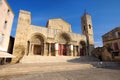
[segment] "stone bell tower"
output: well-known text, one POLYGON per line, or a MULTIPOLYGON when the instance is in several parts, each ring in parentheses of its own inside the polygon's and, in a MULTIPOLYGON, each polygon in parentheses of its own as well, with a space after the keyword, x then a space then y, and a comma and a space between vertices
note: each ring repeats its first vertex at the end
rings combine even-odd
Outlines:
POLYGON ((81 19, 82 29, 82 34, 86 36, 86 42, 87 54, 90 55, 91 55, 91 52, 94 48, 94 39, 93 35, 94 37, 93 30, 92 21, 91 16, 87 13, 85 12, 81 19))
POLYGON ((16 33, 15 41, 13 51, 13 55, 16 56, 16 57, 12 59, 12 63, 17 63, 15 62, 19 61, 19 58, 20 60, 22 56, 26 53, 27 53, 27 37, 29 29, 31 22, 31 13, 23 10, 20 10, 18 21, 16 33))

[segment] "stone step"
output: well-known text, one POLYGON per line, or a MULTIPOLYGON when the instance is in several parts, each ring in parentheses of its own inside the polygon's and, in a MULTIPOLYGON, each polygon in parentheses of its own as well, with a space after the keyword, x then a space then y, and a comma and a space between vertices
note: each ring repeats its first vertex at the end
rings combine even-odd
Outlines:
POLYGON ((78 58, 80 57, 74 57, 68 56, 70 57, 66 56, 24 56, 20 62, 23 63, 42 63, 55 62, 67 62, 69 60, 78 58))
POLYGON ((90 57, 84 56, 80 57, 79 55, 79 57, 67 56, 24 56, 20 61, 20 63, 43 63, 56 62, 84 62, 93 61, 97 61, 99 60, 93 57, 92 57, 88 56, 90 57))
POLYGON ((23 75, 24 74, 38 72, 43 72, 41 73, 46 72, 55 72, 64 71, 79 70, 83 70, 87 69, 94 68, 91 64, 87 64, 75 63, 17 63, 19 64, 9 65, 11 64, 8 65, 0 66, 0 77, 3 76, 8 76, 13 75, 13 76, 21 74, 23 75))

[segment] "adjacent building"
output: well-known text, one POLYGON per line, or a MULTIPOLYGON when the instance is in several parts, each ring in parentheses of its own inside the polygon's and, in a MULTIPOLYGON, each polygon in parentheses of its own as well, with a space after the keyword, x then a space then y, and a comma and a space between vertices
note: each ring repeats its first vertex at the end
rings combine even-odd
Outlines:
POLYGON ((102 36, 103 41, 103 45, 108 47, 112 49, 114 53, 115 52, 118 54, 115 54, 116 56, 120 55, 119 53, 120 51, 120 27, 117 27, 112 30, 108 32, 102 36))
POLYGON ((33 25, 31 23, 31 13, 27 11, 21 10, 20 11, 18 21, 14 46, 13 53, 16 57, 17 58, 13 58, 12 62, 14 63, 19 61, 23 57, 31 58, 31 56, 75 56, 86 55, 90 55, 90 51, 94 48, 93 31, 91 16, 89 14, 85 13, 82 18, 81 20, 82 24, 82 28, 83 34, 77 34, 72 32, 71 24, 70 24, 64 20, 60 18, 55 19, 51 19, 47 21, 46 27, 39 26, 33 25))
POLYGON ((12 10, 8 4, 6 0, 0 0, 0 51, 2 51, 7 52, 9 44, 10 35, 12 27, 13 20, 14 16, 14 14, 12 10))

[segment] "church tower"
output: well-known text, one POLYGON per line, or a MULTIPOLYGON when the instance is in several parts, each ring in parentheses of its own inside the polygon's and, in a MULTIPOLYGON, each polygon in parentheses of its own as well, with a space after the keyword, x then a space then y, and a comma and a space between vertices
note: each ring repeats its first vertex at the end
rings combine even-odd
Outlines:
POLYGON ((17 27, 15 40, 14 45, 13 51, 13 55, 16 56, 16 57, 12 59, 12 63, 16 63, 23 55, 27 53, 27 40, 29 32, 28 34, 29 30, 29 29, 31 22, 31 13, 23 10, 20 10, 18 21, 17 27))
POLYGON ((91 52, 94 48, 94 40, 93 35, 94 37, 93 32, 92 21, 91 16, 87 13, 85 12, 81 19, 82 29, 82 34, 86 36, 86 39, 87 43, 86 41, 87 54, 90 55, 91 55, 91 52))

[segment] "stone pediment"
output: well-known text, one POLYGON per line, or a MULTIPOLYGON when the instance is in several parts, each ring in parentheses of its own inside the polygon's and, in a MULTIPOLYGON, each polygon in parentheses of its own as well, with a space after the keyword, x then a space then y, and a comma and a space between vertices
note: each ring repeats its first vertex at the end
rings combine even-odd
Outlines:
POLYGON ((47 23, 46 27, 49 28, 56 29, 69 32, 72 32, 71 27, 71 25, 67 22, 64 20, 60 18, 56 18, 58 19, 50 19, 47 23))

